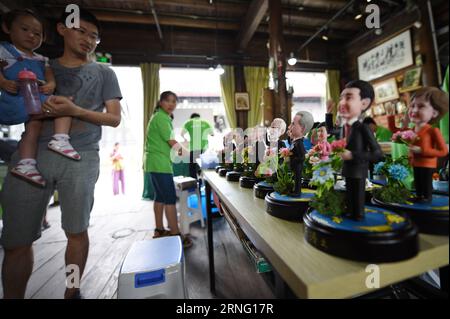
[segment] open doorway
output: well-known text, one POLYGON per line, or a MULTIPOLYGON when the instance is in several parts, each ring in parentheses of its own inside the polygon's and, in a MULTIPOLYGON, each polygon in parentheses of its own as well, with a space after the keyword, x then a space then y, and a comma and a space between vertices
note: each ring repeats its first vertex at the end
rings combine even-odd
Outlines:
MULTIPOLYGON (((96 198, 100 198, 104 201, 113 196, 112 185, 112 164, 110 156, 115 143, 119 143, 123 159, 126 183, 126 197, 134 200, 141 198, 143 187, 143 178, 142 165, 144 138, 143 134, 144 130, 143 115, 143 92, 141 72, 139 67, 112 67, 117 76, 123 97, 122 103, 122 121, 118 128, 104 127, 102 131, 102 139, 100 143, 101 172, 96 189, 96 198)), ((181 136, 183 124, 187 121, 192 113, 198 113, 215 128, 215 135, 210 137, 210 145, 215 146, 222 144, 222 137, 228 126, 223 103, 221 97, 220 79, 217 73, 204 69, 182 68, 160 68, 160 92, 169 90, 175 92, 178 96, 178 105, 174 115, 173 124, 177 140, 182 141, 185 136, 181 136)))
POLYGON ((209 122, 215 129, 214 136, 209 136, 209 144, 211 148, 222 145, 222 137, 228 127, 228 122, 225 115, 225 110, 221 96, 220 77, 216 72, 205 69, 185 68, 161 68, 160 73, 160 88, 161 92, 169 90, 175 92, 178 96, 178 106, 174 113, 174 117, 173 124, 177 140, 182 141, 184 137, 189 138, 188 136, 181 136, 183 124, 189 119, 192 113, 198 113, 201 117, 209 122))

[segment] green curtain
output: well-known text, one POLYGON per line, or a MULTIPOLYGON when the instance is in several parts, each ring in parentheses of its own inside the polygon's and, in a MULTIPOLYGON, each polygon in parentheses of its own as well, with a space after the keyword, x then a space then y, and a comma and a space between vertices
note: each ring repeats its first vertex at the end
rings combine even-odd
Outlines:
POLYGON ((140 65, 143 85, 144 99, 144 118, 143 116, 144 124, 144 137, 146 132, 148 122, 150 119, 159 98, 160 90, 160 81, 159 76, 160 64, 148 63, 144 63, 140 65))
POLYGON ((261 106, 263 91, 268 85, 269 75, 269 71, 267 67, 248 67, 244 67, 244 72, 246 87, 247 91, 249 95, 250 105, 250 110, 248 113, 248 127, 254 127, 257 125, 261 124, 263 117, 263 107, 261 106))
MULTIPOLYGON (((148 63, 144 63, 140 65, 143 85, 144 99, 143 98, 144 106, 143 123, 144 133, 143 131, 144 139, 144 146, 145 144, 147 126, 159 98, 160 90, 160 81, 159 76, 160 64, 148 63)), ((142 198, 145 199, 154 199, 154 193, 153 186, 151 182, 150 175, 148 172, 144 172, 144 188, 142 198)))
POLYGON ((230 128, 236 128, 237 122, 236 118, 236 114, 234 104, 235 83, 234 70, 234 66, 223 66, 225 73, 220 76, 221 90, 222 100, 224 104, 225 108, 225 112, 230 126, 230 128))
POLYGON ((326 84, 326 100, 327 102, 330 98, 331 99, 335 102, 335 107, 333 110, 333 123, 334 123, 336 116, 337 110, 337 106, 339 102, 340 93, 340 71, 338 70, 326 70, 325 73, 327 81, 326 84))
MULTIPOLYGON (((448 144, 449 142, 449 113, 448 113, 440 120, 439 125, 439 127, 442 134, 446 143, 448 144)), ((449 67, 447 66, 446 74, 442 86, 442 90, 448 93, 449 93, 449 67)))

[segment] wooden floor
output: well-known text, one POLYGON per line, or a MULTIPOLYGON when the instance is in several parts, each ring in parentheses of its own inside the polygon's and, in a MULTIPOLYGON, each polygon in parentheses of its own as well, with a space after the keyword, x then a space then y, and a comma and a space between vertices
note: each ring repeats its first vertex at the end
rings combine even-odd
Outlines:
MULTIPOLYGON (((114 197, 107 195, 98 197, 91 216, 91 224, 89 229, 90 243, 89 257, 81 285, 83 297, 92 299, 101 298, 116 298, 118 273, 122 262, 132 243, 140 240, 151 239, 154 220, 151 202, 125 196, 114 197)), ((213 223, 215 232, 216 284, 217 296, 212 296, 209 290, 209 286, 206 229, 201 228, 200 223, 192 224, 191 230, 194 246, 185 251, 186 265, 186 283, 190 298, 273 298, 274 296, 260 275, 256 273, 240 242, 236 238, 223 218, 216 218, 213 223)), ((62 298, 65 289, 64 256, 66 241, 65 236, 60 226, 60 211, 58 207, 48 209, 48 219, 52 226, 42 234, 41 238, 34 243, 35 262, 32 276, 27 287, 26 298, 47 299, 62 298)), ((3 259, 4 251, 0 246, 0 260, 3 259)), ((4 295, 1 286, 0 288, 0 297, 4 295)))

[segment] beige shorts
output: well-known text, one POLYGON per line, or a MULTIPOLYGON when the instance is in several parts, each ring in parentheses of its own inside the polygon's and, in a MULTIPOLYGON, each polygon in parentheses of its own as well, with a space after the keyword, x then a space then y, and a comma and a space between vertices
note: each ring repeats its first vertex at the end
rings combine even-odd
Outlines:
MULTIPOLYGON (((99 175, 99 159, 98 150, 79 152, 82 160, 76 161, 67 158, 48 150, 40 150, 37 159, 38 169, 47 182, 46 188, 41 188, 33 185, 8 173, 5 179, 0 196, 0 201, 3 211, 3 229, 0 243, 6 248, 12 248, 30 245, 41 236, 41 226, 49 201, 55 190, 58 191, 62 214, 61 218, 63 230, 68 233, 75 234, 81 233, 87 230, 94 201, 94 193, 95 185, 99 175)), ((15 166, 19 158, 17 151, 12 158, 11 167, 15 166)))

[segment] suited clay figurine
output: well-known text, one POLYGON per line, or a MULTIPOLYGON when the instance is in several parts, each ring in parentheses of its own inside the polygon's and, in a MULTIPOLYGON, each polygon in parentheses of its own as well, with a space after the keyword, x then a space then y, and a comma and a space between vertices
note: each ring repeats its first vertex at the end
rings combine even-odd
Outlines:
POLYGON ((313 127, 314 121, 312 114, 305 111, 297 112, 292 122, 289 127, 289 136, 291 139, 291 144, 289 149, 292 154, 290 157, 290 168, 294 174, 295 184, 293 195, 297 196, 301 196, 301 190, 302 174, 305 158, 306 151, 304 145, 304 137, 311 129, 313 127))
POLYGON ((355 220, 364 220, 365 183, 368 173, 369 163, 381 160, 383 156, 382 151, 368 125, 361 123, 359 119, 361 115, 371 106, 374 98, 374 91, 372 86, 367 82, 359 80, 348 82, 340 97, 339 107, 341 118, 343 122, 343 135, 347 143, 346 150, 341 154, 341 158, 344 160, 342 174, 345 178, 346 184, 346 201, 349 217, 355 220))

